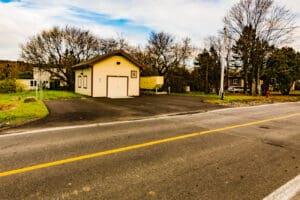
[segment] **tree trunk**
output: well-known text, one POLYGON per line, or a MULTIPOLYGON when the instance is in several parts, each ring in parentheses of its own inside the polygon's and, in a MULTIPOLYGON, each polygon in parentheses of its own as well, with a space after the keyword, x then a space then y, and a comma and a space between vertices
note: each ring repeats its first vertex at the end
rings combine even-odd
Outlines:
POLYGON ((258 67, 256 75, 256 94, 261 96, 262 93, 261 92, 260 77, 260 67, 258 67))
POLYGON ((206 65, 205 78, 205 93, 208 94, 209 94, 209 83, 208 74, 209 76, 208 69, 208 65, 206 65))
POLYGON ((248 84, 248 72, 247 74, 248 70, 248 66, 245 65, 244 68, 244 94, 248 93, 247 92, 248 84))

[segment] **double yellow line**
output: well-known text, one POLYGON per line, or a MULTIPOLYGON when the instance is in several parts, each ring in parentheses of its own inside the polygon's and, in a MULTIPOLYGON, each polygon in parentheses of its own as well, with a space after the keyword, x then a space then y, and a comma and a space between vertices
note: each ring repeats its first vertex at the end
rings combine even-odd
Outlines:
POLYGON ((285 116, 275 118, 271 118, 263 120, 251 122, 243 124, 234 125, 216 129, 198 132, 167 138, 148 142, 129 146, 113 149, 99 152, 70 158, 65 159, 51 162, 44 163, 12 170, 1 172, 0 173, 0 177, 3 177, 17 174, 36 170, 65 164, 82 160, 108 155, 131 150, 138 149, 142 148, 170 142, 184 139, 202 135, 212 133, 238 128, 245 127, 253 125, 260 124, 272 121, 285 119, 293 117, 298 116, 300 115, 300 113, 295 113, 297 114, 293 114, 285 116))

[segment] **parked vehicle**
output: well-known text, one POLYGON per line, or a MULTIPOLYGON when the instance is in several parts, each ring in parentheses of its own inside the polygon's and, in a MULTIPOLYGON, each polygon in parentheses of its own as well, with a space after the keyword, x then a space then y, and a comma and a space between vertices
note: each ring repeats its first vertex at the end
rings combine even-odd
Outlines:
POLYGON ((235 93, 236 92, 240 93, 243 92, 244 92, 244 87, 238 86, 230 86, 229 88, 228 86, 228 91, 231 92, 235 93))

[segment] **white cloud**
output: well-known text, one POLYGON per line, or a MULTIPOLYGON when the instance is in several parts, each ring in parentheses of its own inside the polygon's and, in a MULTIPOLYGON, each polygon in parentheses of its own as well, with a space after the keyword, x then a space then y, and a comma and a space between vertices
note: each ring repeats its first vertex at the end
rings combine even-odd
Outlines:
POLYGON ((20 49, 20 45, 25 43, 28 39, 30 37, 38 33, 42 30, 56 26, 64 26, 68 24, 75 25, 82 28, 87 29, 96 34, 105 37, 116 37, 121 31, 114 27, 103 25, 95 24, 92 22, 85 19, 81 19, 73 15, 74 13, 65 5, 56 3, 44 4, 41 1, 37 4, 33 4, 28 1, 23 2, 0 3, 0 11, 1 15, 0 26, 0 59, 4 59, 15 60, 19 59, 20 49))
POLYGON ((299 1, 291 0, 285 0, 284 2, 287 8, 293 12, 296 16, 296 22, 298 27, 297 27, 295 32, 294 35, 294 40, 291 45, 296 49, 299 51, 300 51, 300 6, 299 1))
MULTIPOLYGON (((7 3, 0 3, 0 11, 1 15, 0 26, 0 59, 19 59, 19 45, 25 42, 31 36, 46 28, 49 28, 55 25, 63 26, 67 24, 75 25, 90 30, 94 33, 102 37, 116 37, 119 33, 126 38, 134 45, 146 43, 148 36, 147 29, 136 31, 134 27, 145 26, 148 30, 161 31, 165 31, 174 34, 179 38, 187 36, 192 38, 194 45, 199 46, 202 40, 210 35, 214 35, 223 27, 222 20, 226 13, 234 3, 240 0, 138 0, 75 0, 21 0, 21 2, 7 3), (93 20, 85 19, 75 14, 71 7, 79 8, 104 15, 111 19, 125 19, 130 21, 128 27, 97 23, 93 20)), ((294 0, 287 0, 283 2, 290 9, 298 14, 297 23, 300 23, 300 4, 294 0)), ((296 41, 294 45, 300 49, 300 43, 296 41)), ((296 34, 300 40, 300 28, 296 34)))
POLYGON ((142 24, 157 31, 163 30, 174 34, 180 37, 189 36, 195 39, 199 39, 211 34, 215 34, 220 27, 222 27, 222 21, 225 11, 237 0, 228 0, 224 3, 217 4, 213 1, 179 0, 145 0, 141 1, 137 0, 119 1, 102 0, 101 3, 96 3, 100 1, 93 0, 87 5, 84 0, 76 1, 76 5, 86 9, 92 10, 96 12, 104 13, 116 19, 121 18, 131 19, 134 24, 142 24))

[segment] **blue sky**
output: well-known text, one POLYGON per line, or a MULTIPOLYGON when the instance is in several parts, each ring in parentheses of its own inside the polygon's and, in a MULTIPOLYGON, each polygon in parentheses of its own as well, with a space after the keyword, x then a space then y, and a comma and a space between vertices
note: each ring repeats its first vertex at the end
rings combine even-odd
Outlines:
MULTIPOLYGON (((113 37, 124 37, 130 44, 143 46, 146 43, 151 31, 164 31, 174 34, 178 40, 184 37, 191 37, 193 44, 197 47, 202 47, 204 39, 212 35, 216 35, 223 25, 222 20, 226 13, 234 3, 240 0, 19 0, 15 1, 7 0, 0 0, 0 59, 7 59, 14 60, 19 59, 20 51, 20 45, 25 43, 29 38, 44 29, 59 25, 60 26, 71 25, 90 30, 94 34, 102 38, 113 37)), ((300 8, 296 0, 285 0, 285 4, 299 16, 300 8)), ((295 45, 300 47, 300 43, 295 45)))
POLYGON ((0 0, 0 2, 7 3, 16 1, 14 0, 0 0))
POLYGON ((69 10, 73 12, 76 17, 87 20, 96 24, 101 25, 111 26, 120 28, 124 30, 134 30, 134 32, 143 33, 147 34, 154 30, 149 27, 144 26, 142 25, 136 24, 132 21, 128 19, 122 18, 118 18, 114 19, 109 16, 108 14, 104 14, 77 7, 70 7, 69 10))

